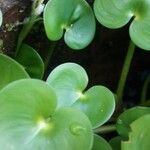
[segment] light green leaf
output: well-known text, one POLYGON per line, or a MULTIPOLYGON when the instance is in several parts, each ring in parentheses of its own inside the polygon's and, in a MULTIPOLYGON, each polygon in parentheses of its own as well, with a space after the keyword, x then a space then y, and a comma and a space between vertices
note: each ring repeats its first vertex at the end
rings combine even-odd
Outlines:
POLYGON ((0 149, 9 150, 13 149, 18 150, 61 150, 84 150, 82 149, 90 150, 92 146, 93 138, 92 129, 91 124, 89 120, 82 112, 69 108, 62 108, 56 111, 56 96, 53 89, 44 82, 39 80, 31 79, 22 80, 16 81, 10 84, 1 90, 0 95, 0 149))
POLYGON ((110 90, 103 86, 94 86, 88 90, 81 96, 80 97, 73 105, 73 107, 79 109, 85 113, 89 118, 93 126, 93 128, 98 128, 96 127, 100 126, 110 119, 115 109, 115 101, 113 93, 110 90))
POLYGON ((92 10, 85 0, 50 0, 47 4, 44 10, 44 22, 45 28, 47 35, 50 40, 56 41, 62 38, 62 37, 64 33, 64 38, 67 45, 73 49, 82 49, 86 47, 92 40, 94 36, 95 32, 95 21, 94 16, 92 10))
POLYGON ((150 114, 146 114, 148 115, 145 115, 134 121, 131 125, 131 132, 129 134, 129 140, 127 141, 122 142, 122 150, 149 150, 150 148, 150 140, 149 142, 150 136, 150 124, 149 126, 150 120, 150 114))
POLYGON ((74 63, 65 63, 55 68, 50 74, 46 82, 53 87, 57 95, 58 101, 58 107, 67 106, 71 106, 84 112, 89 118, 93 126, 93 128, 95 128, 105 123, 111 116, 114 111, 115 107, 115 101, 114 96, 110 90, 103 86, 94 86, 88 90, 84 92, 83 92, 85 89, 88 83, 88 77, 85 70, 79 65, 78 65, 74 63))
POLYGON ((103 138, 97 135, 94 135, 94 141, 92 150, 112 150, 112 149, 108 142, 103 138))
POLYGON ((7 56, 2 54, 0 54, 0 90, 5 86, 11 82, 17 80, 25 78, 29 78, 29 76, 22 66, 14 60, 7 56))
POLYGON ((130 131, 131 131, 130 124, 137 119, 146 114, 150 114, 150 108, 148 107, 134 107, 132 108, 127 110, 120 115, 117 120, 116 126, 118 133, 122 136, 127 138, 130 131))
POLYGON ((94 10, 96 17, 101 24, 109 28, 119 28, 124 26, 125 25, 133 18, 132 22, 131 23, 129 31, 130 33, 131 40, 139 47, 146 50, 150 50, 150 30, 149 32, 150 24, 150 1, 148 0, 103 0, 95 0, 94 5, 94 10))
POLYGON ((61 65, 60 65, 53 70, 50 74, 46 82, 54 88, 57 95, 58 103, 58 107, 65 106, 71 106, 80 96, 82 92, 86 87, 88 83, 88 77, 85 70, 80 66, 78 64, 72 63, 65 63, 61 65))
POLYGON ((94 5, 94 10, 96 17, 101 24, 109 28, 119 28, 123 26, 128 23, 132 16, 129 12, 129 5, 130 7, 129 1, 131 1, 132 0, 127 1, 123 0, 95 0, 94 5))
POLYGON ((109 143, 111 146, 113 150, 121 150, 121 141, 124 139, 122 137, 118 136, 113 138, 109 141, 109 143))
POLYGON ((43 77, 44 71, 44 64, 42 58, 40 56, 33 48, 26 44, 22 44, 20 49, 17 54, 16 60, 21 64, 22 64, 25 69, 29 74, 32 78, 37 78, 41 79, 43 77))
POLYGON ((3 20, 3 15, 0 9, 0 27, 1 27, 3 20))

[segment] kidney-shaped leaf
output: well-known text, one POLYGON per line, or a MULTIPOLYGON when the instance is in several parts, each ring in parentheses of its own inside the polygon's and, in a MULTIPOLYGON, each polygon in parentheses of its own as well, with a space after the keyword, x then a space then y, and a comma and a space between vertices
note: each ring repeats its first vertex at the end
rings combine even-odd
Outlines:
POLYGON ((85 70, 80 66, 78 64, 72 63, 65 63, 61 65, 60 65, 53 70, 50 74, 46 82, 54 88, 57 95, 58 103, 57 107, 66 106, 71 106, 80 96, 80 95, 82 92, 86 87, 88 83, 88 77, 85 70))
POLYGON ((115 109, 115 101, 113 93, 110 90, 103 86, 94 86, 87 91, 81 96, 80 97, 73 105, 73 107, 79 109, 85 113, 89 118, 94 128, 95 128, 105 123, 112 115, 115 109))
POLYGON ((0 91, 0 149, 11 150, 11 149, 20 150, 55 150, 81 150, 85 149, 90 150, 92 146, 93 138, 92 129, 91 124, 88 118, 82 112, 69 108, 62 108, 56 111, 56 96, 52 88, 42 81, 33 79, 24 79, 11 83, 0 91))
POLYGON ((2 54, 0 54, 0 90, 5 86, 11 82, 17 80, 25 78, 29 78, 29 76, 22 66, 14 60, 7 56, 2 54))
POLYGON ((148 115, 145 115, 134 121, 131 125, 131 132, 129 134, 129 140, 127 141, 122 142, 122 150, 149 150, 150 148, 150 140, 149 142, 150 136, 150 124, 149 126, 150 120, 150 114, 146 114, 148 115))
POLYGON ((29 74, 32 78, 40 78, 40 80, 43 76, 44 72, 44 64, 41 57, 40 56, 33 48, 26 44, 22 44, 19 51, 18 51, 16 59, 20 64, 22 64, 25 69, 29 74))
POLYGON ((130 36, 132 40, 135 44, 141 48, 146 50, 150 50, 150 29, 149 31, 150 25, 150 1, 148 0, 103 0, 95 0, 94 7, 94 9, 96 17, 101 24, 109 28, 118 28, 123 26, 126 24, 133 18, 132 22, 131 23, 129 31, 130 31, 130 36))
POLYGON ((64 37, 64 38, 67 45, 73 49, 82 49, 88 45, 92 40, 94 36, 95 30, 95 21, 94 16, 92 10, 85 0, 49 0, 44 10, 44 23, 46 32, 49 39, 55 41, 59 40, 63 35, 64 32, 64 37), (64 29, 65 30, 65 34, 64 31, 64 29))
POLYGON ((47 80, 47 83, 53 87, 57 95, 58 99, 58 107, 65 106, 71 106, 80 110, 84 112, 89 118, 94 128, 95 128, 101 125, 107 121, 110 117, 114 111, 115 107, 115 101, 114 96, 111 91, 103 86, 95 86, 91 88, 87 91, 83 92, 85 89, 88 83, 88 77, 85 70, 79 65, 74 63, 66 63, 57 67, 52 71, 47 80))
POLYGON ((146 114, 150 114, 150 108, 146 107, 142 107, 138 106, 139 107, 134 107, 130 109, 127 110, 120 115, 117 120, 116 126, 118 133, 122 136, 127 138, 130 131, 131 131, 130 124, 137 119, 146 114))
POLYGON ((103 138, 97 135, 94 135, 94 141, 92 150, 112 150, 112 149, 108 142, 103 138))

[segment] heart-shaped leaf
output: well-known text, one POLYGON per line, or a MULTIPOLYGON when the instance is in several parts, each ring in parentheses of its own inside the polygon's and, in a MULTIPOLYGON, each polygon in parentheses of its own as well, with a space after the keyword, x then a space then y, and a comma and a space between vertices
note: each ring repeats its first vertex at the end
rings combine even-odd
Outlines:
POLYGON ((93 128, 95 128, 102 125, 103 124, 108 120, 109 120, 113 113, 115 109, 115 101, 114 96, 110 90, 103 86, 94 86, 84 93, 83 94, 73 105, 73 107, 79 109, 85 113, 89 118, 93 126, 93 128))
POLYGON ((19 63, 23 65, 25 69, 29 74, 32 78, 37 78, 41 79, 43 77, 44 71, 44 64, 42 58, 40 56, 33 48, 26 44, 22 44, 19 51, 18 51, 16 59, 19 63))
POLYGON ((0 90, 5 86, 11 82, 17 80, 25 78, 29 78, 29 76, 22 66, 14 60, 7 56, 2 54, 0 54, 0 90))
POLYGON ((60 65, 53 70, 48 77, 46 82, 54 88, 57 95, 58 105, 57 105, 58 107, 65 106, 70 106, 80 97, 82 92, 86 87, 88 83, 88 77, 85 70, 80 66, 74 63, 65 63, 61 65, 60 65))
POLYGON ((122 137, 118 136, 113 138, 109 141, 109 143, 111 146, 113 150, 121 150, 121 141, 124 139, 122 137))
POLYGON ((124 137, 128 138, 128 135, 131 130, 130 125, 130 124, 137 119, 146 114, 150 114, 150 108, 146 107, 134 107, 132 108, 127 110, 121 114, 118 118, 116 125, 117 130, 120 135, 124 137))
POLYGON ((24 79, 12 83, 7 86, 1 90, 0 95, 0 149, 9 150, 13 149, 18 150, 53 150, 84 150, 82 149, 90 150, 92 146, 93 140, 93 136, 91 124, 89 120, 82 112, 75 110, 71 108, 62 108, 55 111, 56 105, 56 96, 52 88, 42 81, 33 79, 24 79))
POLYGON ((1 27, 3 19, 3 16, 1 10, 0 11, 0 27, 1 27))
POLYGON ((150 120, 150 114, 146 114, 148 115, 145 115, 134 121, 131 125, 131 132, 129 134, 129 140, 127 141, 122 142, 122 150, 149 150, 150 148, 150 140, 149 142, 150 136, 150 124, 149 126, 150 120))
POLYGON ((123 0, 95 0, 94 7, 94 9, 96 17, 101 24, 109 28, 117 28, 121 27, 125 25, 133 18, 133 19, 130 26, 129 33, 130 31, 130 36, 132 40, 135 44, 141 48, 146 50, 150 50, 150 29, 149 31, 150 25, 150 1, 148 0, 123 0))
POLYGON ((112 149, 108 142, 103 138, 97 135, 94 135, 94 141, 92 150, 112 150, 112 149))
POLYGON ((92 40, 94 36, 95 32, 95 21, 94 16, 92 10, 85 0, 50 0, 47 4, 44 10, 44 22, 45 28, 47 35, 50 40, 56 41, 62 38, 65 29, 65 31, 64 38, 67 45, 73 49, 82 49, 86 47, 92 40))
POLYGON ((88 83, 88 77, 85 70, 79 65, 78 64, 70 63, 66 63, 57 67, 52 71, 47 80, 47 83, 53 87, 57 95, 58 99, 58 107, 67 106, 71 106, 84 112, 89 118, 93 126, 93 128, 95 128, 101 125, 107 121, 110 117, 114 111, 115 107, 115 101, 114 96, 110 90, 103 86, 95 86, 91 88, 87 91, 83 92, 85 89, 88 83))

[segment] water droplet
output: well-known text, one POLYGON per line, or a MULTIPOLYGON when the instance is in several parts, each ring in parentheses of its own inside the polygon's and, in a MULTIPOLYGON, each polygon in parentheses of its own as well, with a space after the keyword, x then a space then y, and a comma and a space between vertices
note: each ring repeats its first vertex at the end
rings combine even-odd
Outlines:
POLYGON ((70 125, 70 130, 72 134, 76 135, 80 135, 85 129, 83 126, 78 123, 74 123, 70 125))

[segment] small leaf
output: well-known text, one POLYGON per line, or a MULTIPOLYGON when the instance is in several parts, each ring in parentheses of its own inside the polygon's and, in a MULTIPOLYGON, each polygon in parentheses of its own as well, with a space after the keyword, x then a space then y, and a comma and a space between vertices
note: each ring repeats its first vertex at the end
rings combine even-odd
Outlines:
POLYGON ((112 149, 108 142, 103 138, 97 135, 94 135, 94 141, 92 150, 112 150, 112 149))
POLYGON ((109 143, 111 146, 113 150, 121 150, 121 141, 124 139, 122 137, 118 136, 113 138, 109 141, 109 143))
POLYGON ((118 117, 116 126, 118 133, 122 136, 127 138, 130 131, 131 131, 130 124, 137 119, 146 114, 149 114, 150 112, 150 108, 146 107, 134 107, 130 109, 129 109, 124 112, 118 117))
POLYGON ((82 112, 69 108, 63 108, 56 110, 56 96, 52 88, 42 81, 33 79, 22 80, 16 81, 10 84, 1 90, 0 95, 0 149, 11 150, 9 149, 22 150, 50 150, 48 149, 57 150, 84 150, 82 149, 90 150, 92 146, 93 140, 93 136, 91 124, 89 120, 82 112))
POLYGON ((74 63, 65 63, 61 65, 60 65, 53 70, 50 74, 46 82, 54 88, 57 95, 58 103, 58 107, 65 106, 70 106, 79 98, 81 93, 86 87, 88 83, 88 77, 85 70, 80 66, 74 63))
POLYGON ((56 41, 62 38, 64 32, 64 37, 64 38, 67 45, 73 49, 82 49, 86 47, 92 40, 94 36, 95 32, 95 22, 94 15, 91 8, 90 7, 85 0, 51 0, 53 1, 48 1, 48 2, 44 10, 44 22, 45 28, 47 35, 50 40, 56 41), (65 30, 65 34, 64 31, 64 29, 65 30))
POLYGON ((119 28, 124 26, 125 25, 133 18, 132 22, 131 23, 129 31, 130 33, 131 40, 139 47, 146 50, 150 50, 150 29, 149 31, 150 25, 150 1, 148 0, 123 0, 95 0, 94 5, 94 10, 96 17, 101 24, 109 28, 119 28))
POLYGON ((150 148, 150 140, 149 142, 150 136, 150 124, 149 126, 150 120, 150 114, 146 114, 148 115, 145 115, 134 121, 131 125, 131 132, 129 134, 129 140, 127 141, 122 142, 122 150, 149 150, 150 148))
POLYGON ((14 60, 7 56, 2 54, 0 54, 0 90, 5 86, 11 82, 17 80, 25 78, 29 78, 29 76, 22 66, 14 60))
POLYGON ((1 9, 0 11, 0 27, 1 27, 3 20, 3 15, 1 9))
POLYGON ((103 86, 94 86, 84 93, 83 94, 73 105, 73 107, 79 109, 85 113, 89 118, 93 126, 93 128, 98 128, 96 127, 100 126, 110 119, 115 109, 115 99, 113 94, 110 90, 103 86))
POLYGON ((58 101, 58 107, 67 106, 71 106, 84 112, 89 118, 93 126, 93 128, 95 128, 105 123, 110 117, 114 111, 115 107, 115 101, 114 96, 111 91, 103 86, 95 86, 91 88, 87 91, 83 92, 85 89, 88 83, 88 77, 86 71, 79 65, 72 63, 65 63, 55 68, 51 73, 48 78, 46 82, 53 87, 57 95, 58 101))
POLYGON ((22 44, 22 45, 19 51, 18 52, 16 59, 19 63, 23 65, 25 69, 29 74, 32 78, 37 78, 41 79, 43 77, 44 71, 44 64, 42 58, 40 56, 33 48, 26 44, 22 44))

